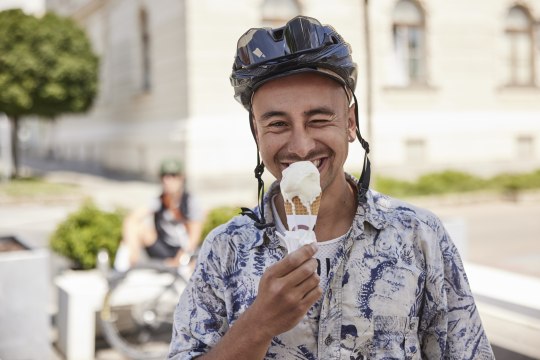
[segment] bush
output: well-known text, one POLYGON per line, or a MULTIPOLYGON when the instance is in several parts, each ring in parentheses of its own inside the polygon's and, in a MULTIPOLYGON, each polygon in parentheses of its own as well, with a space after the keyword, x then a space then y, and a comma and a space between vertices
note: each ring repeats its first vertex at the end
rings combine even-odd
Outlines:
POLYGON ((99 209, 90 201, 86 201, 79 210, 69 215, 66 220, 59 224, 50 239, 50 246, 52 250, 72 260, 74 264, 74 268, 81 269, 88 269, 95 268, 96 264, 97 253, 101 249, 107 250, 111 264, 113 263, 115 254, 121 240, 122 228, 122 223, 124 215, 123 211, 118 210, 115 212, 106 212, 99 209))
POLYGON ((450 170, 441 172, 425 174, 413 182, 406 181, 385 177, 377 177, 371 186, 378 191, 396 197, 418 196, 425 195, 438 195, 450 193, 458 193, 482 190, 489 190, 507 193, 511 193, 523 190, 534 189, 540 188, 540 169, 530 173, 514 174, 501 174, 489 179, 485 179, 463 172, 450 170))
POLYGON ((504 191, 505 192, 512 192, 522 190, 532 189, 536 188, 540 188, 540 170, 531 173, 521 174, 501 174, 495 177, 490 180, 490 186, 495 189, 504 191))
POLYGON ((479 190, 486 186, 486 181, 478 177, 462 172, 448 170, 443 172, 426 174, 419 178, 416 183, 416 195, 440 194, 465 192, 479 190))
POLYGON ((382 177, 378 176, 375 180, 373 188, 379 192, 397 197, 407 196, 415 192, 414 185, 413 183, 401 180, 386 177, 382 177))
POLYGON ((202 242, 210 232, 215 228, 220 225, 225 223, 235 216, 241 213, 240 207, 225 206, 221 206, 210 210, 206 217, 203 227, 201 237, 202 242))

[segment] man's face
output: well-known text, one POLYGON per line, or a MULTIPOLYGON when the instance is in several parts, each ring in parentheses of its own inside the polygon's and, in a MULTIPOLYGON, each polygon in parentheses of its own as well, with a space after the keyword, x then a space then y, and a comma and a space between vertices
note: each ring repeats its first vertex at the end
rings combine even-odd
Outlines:
POLYGON ((272 80, 260 87, 254 95, 252 104, 255 132, 263 162, 267 168, 277 179, 281 179, 282 171, 292 163, 304 160, 311 161, 319 170, 321 177, 321 187, 323 191, 334 183, 338 177, 343 175, 343 166, 348 154, 348 141, 354 139, 356 127, 353 108, 348 106, 348 100, 344 88, 337 82, 327 77, 313 73, 302 73, 272 80))

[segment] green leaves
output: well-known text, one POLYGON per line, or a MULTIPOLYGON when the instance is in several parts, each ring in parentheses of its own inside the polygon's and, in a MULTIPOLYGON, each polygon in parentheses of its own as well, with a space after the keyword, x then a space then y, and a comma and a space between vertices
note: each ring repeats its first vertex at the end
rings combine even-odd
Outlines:
POLYGON ((540 169, 530 173, 513 174, 505 173, 486 179, 469 174, 457 171, 448 170, 442 172, 425 174, 413 182, 394 179, 380 176, 376 178, 373 187, 379 191, 386 194, 397 197, 432 195, 438 195, 452 193, 458 193, 478 191, 489 191, 502 192, 517 191, 540 188, 540 169))
POLYGON ((98 71, 98 60, 85 33, 71 19, 63 18, 51 13, 39 18, 25 14, 20 10, 7 10, 0 13, 0 111, 12 117, 31 114, 47 117, 55 117, 63 113, 84 112, 90 108, 97 93, 98 71))
POLYGON ((69 215, 67 219, 60 223, 50 238, 50 247, 56 252, 72 260, 78 268, 85 269, 90 269, 96 267, 96 260, 99 249, 106 249, 112 264, 117 249, 121 240, 122 232, 122 222, 124 214, 122 211, 110 212, 106 212, 99 209, 92 201, 88 201, 83 204, 79 210, 69 215))
POLYGON ((202 232, 201 237, 201 243, 211 231, 218 226, 225 223, 235 216, 241 212, 239 207, 225 206, 217 207, 209 211, 203 224, 202 232))

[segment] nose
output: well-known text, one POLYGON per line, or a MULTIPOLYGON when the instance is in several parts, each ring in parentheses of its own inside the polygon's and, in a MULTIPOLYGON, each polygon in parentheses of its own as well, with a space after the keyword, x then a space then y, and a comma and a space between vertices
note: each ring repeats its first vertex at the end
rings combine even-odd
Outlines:
POLYGON ((309 133, 306 129, 302 128, 303 129, 295 129, 291 134, 288 144, 288 152, 292 155, 299 158, 303 159, 307 158, 308 154, 314 150, 316 145, 315 140, 311 137, 309 133))

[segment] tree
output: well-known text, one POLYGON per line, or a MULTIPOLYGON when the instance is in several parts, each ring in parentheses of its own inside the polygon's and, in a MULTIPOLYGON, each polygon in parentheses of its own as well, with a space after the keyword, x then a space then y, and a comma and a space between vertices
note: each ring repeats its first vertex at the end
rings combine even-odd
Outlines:
POLYGON ((0 112, 4 112, 10 120, 14 178, 18 175, 19 160, 18 151, 18 133, 20 117, 27 115, 36 115, 52 120, 60 114, 85 112, 90 108, 97 93, 98 81, 98 60, 84 31, 71 20, 49 13, 40 18, 24 14, 20 9, 0 12, 0 112))

